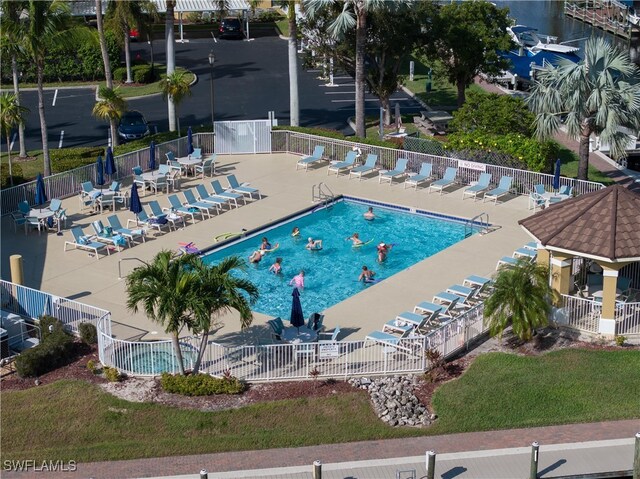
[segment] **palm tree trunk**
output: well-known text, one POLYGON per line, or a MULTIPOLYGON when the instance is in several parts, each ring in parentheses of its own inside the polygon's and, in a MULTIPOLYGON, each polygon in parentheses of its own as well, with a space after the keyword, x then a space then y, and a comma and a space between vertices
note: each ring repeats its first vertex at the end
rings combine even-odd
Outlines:
MULTIPOLYGON (((16 97, 16 104, 20 107, 20 95, 19 86, 18 69, 16 56, 17 55, 13 54, 11 59, 12 63, 12 75, 13 79, 14 93, 16 97)), ((19 148, 20 152, 19 155, 22 159, 27 156, 26 150, 24 130, 24 123, 25 122, 21 121, 18 126, 19 140, 19 148)), ((10 167, 11 172, 11 163, 9 163, 10 167)))
POLYGON ((125 29, 124 42, 125 57, 126 71, 127 76, 126 83, 133 83, 132 74, 131 59, 130 44, 129 31, 129 27, 125 22, 124 29, 125 29))
POLYGON ((107 88, 113 89, 113 82, 112 75, 108 53, 106 45, 106 41, 104 35, 103 19, 102 15, 101 6, 101 0, 96 0, 96 12, 98 33, 99 35, 99 40, 104 67, 106 84, 107 88))
POLYGON ((290 91, 290 126, 299 126, 299 104, 298 87, 297 64, 297 24, 295 10, 296 1, 289 1, 288 8, 288 15, 290 35, 288 41, 288 55, 289 69, 290 91))
POLYGON ((209 332, 204 333, 199 346, 198 355, 193 370, 192 374, 196 374, 199 372, 201 363, 207 347, 208 339, 209 332))
POLYGON ((44 59, 37 59, 37 80, 38 102, 38 108, 40 120, 41 137, 43 153, 44 171, 44 176, 51 176, 51 165, 49 153, 47 125, 46 125, 44 101, 43 81, 44 59))
MULTIPOLYGON (((174 72, 175 68, 174 33, 174 0, 166 0, 166 14, 165 31, 166 53, 166 62, 167 68, 166 73, 169 75, 174 72)), ((168 107, 169 131, 176 131, 175 116, 176 118, 175 106, 170 96, 167 101, 168 107)))
POLYGON ((179 343, 178 332, 171 332, 171 338, 174 351, 178 364, 179 370, 181 375, 185 375, 184 364, 182 354, 179 343))
POLYGON ((388 96, 381 96, 380 99, 381 106, 384 110, 384 114, 383 121, 385 126, 389 126, 391 123, 391 118, 390 101, 388 96))
POLYGON ((355 112, 356 136, 366 138, 365 119, 364 97, 365 91, 365 67, 364 62, 365 58, 366 36, 366 12, 363 0, 359 0, 356 8, 357 14, 356 39, 356 56, 355 79, 355 112))
POLYGON ((579 160, 577 176, 578 180, 588 180, 589 150, 589 143, 591 131, 587 125, 583 125, 579 140, 579 160))
POLYGON ((7 141, 8 156, 9 176, 10 185, 13 186, 12 165, 11 151, 10 140, 10 129, 7 129, 6 135, 7 141))

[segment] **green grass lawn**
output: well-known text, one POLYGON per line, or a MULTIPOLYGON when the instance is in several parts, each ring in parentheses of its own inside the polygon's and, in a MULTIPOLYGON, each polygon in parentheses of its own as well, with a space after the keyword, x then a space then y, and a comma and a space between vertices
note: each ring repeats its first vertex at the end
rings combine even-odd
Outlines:
POLYGON ((378 420, 365 393, 355 392, 326 398, 277 401, 221 412, 201 412, 145 403, 131 403, 104 393, 97 387, 83 382, 67 380, 24 391, 2 392, 1 439, 1 459, 50 459, 86 461, 115 460, 147 457, 301 446, 473 431, 634 418, 640 417, 637 393, 640 389, 640 354, 637 350, 607 352, 568 349, 537 357, 525 357, 500 353, 482 355, 462 377, 441 387, 434 397, 435 412, 440 416, 434 426, 427 429, 388 427, 378 420))

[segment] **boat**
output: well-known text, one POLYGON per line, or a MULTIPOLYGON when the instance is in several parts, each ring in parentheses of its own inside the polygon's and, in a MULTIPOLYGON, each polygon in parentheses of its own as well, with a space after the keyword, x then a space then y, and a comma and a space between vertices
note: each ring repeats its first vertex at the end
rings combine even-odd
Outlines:
POLYGON ((568 56, 575 55, 579 51, 578 47, 567 45, 568 42, 558 43, 558 37, 549 35, 539 34, 535 28, 522 25, 515 25, 507 28, 507 32, 515 44, 522 49, 526 49, 533 53, 544 52, 549 52, 568 56))

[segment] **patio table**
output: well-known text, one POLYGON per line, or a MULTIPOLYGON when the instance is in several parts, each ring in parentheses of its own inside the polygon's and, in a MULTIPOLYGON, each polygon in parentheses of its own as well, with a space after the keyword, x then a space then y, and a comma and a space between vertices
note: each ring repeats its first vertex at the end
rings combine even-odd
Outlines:
POLYGON ((195 170, 195 166, 203 163, 203 158, 191 158, 191 156, 186 156, 188 157, 184 157, 178 158, 176 160, 180 165, 184 167, 187 172, 191 171, 193 173, 195 170))
POLYGON ((314 331, 305 326, 301 326, 300 328, 292 327, 285 328, 282 333, 282 337, 285 342, 296 344, 297 343, 307 343, 316 341, 318 337, 317 331, 314 331))

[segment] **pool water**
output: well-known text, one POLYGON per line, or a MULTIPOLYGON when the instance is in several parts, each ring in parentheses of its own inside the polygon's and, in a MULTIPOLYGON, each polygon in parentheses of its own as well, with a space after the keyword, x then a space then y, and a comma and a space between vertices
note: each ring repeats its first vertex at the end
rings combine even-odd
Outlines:
POLYGON ((208 263, 216 263, 226 256, 237 255, 248 261, 249 256, 260 247, 262 237, 266 236, 273 247, 279 242, 278 250, 263 255, 262 262, 247 265, 246 271, 237 274, 255 283, 261 295, 252 310, 289 320, 292 299, 290 281, 301 270, 305 270, 305 287, 301 294, 301 301, 306 318, 313 312, 326 309, 376 284, 367 284, 357 281, 363 265, 374 271, 379 282, 439 252, 464 239, 464 225, 461 223, 374 206, 375 219, 369 222, 362 217, 368 208, 366 204, 344 200, 336 202, 333 206, 295 219, 208 254, 203 259, 208 263), (377 245, 382 242, 394 245, 383 263, 377 263, 377 245), (305 248, 308 237, 322 240, 324 248, 320 251, 310 251, 305 248), (373 242, 355 249, 347 238, 355 232, 359 233, 360 240, 373 242), (282 259, 282 274, 276 275, 268 271, 278 257, 282 259), (296 237, 290 236, 294 226, 299 227, 301 234, 296 237))
MULTIPOLYGON (((133 372, 134 374, 153 375, 158 375, 164 372, 174 373, 178 372, 177 361, 173 348, 173 345, 169 342, 160 342, 154 343, 133 345, 125 350, 123 355, 116 356, 116 367, 123 370, 133 372)), ((193 351, 184 350, 184 345, 182 345, 183 362, 186 368, 195 361, 197 354, 193 351)))

